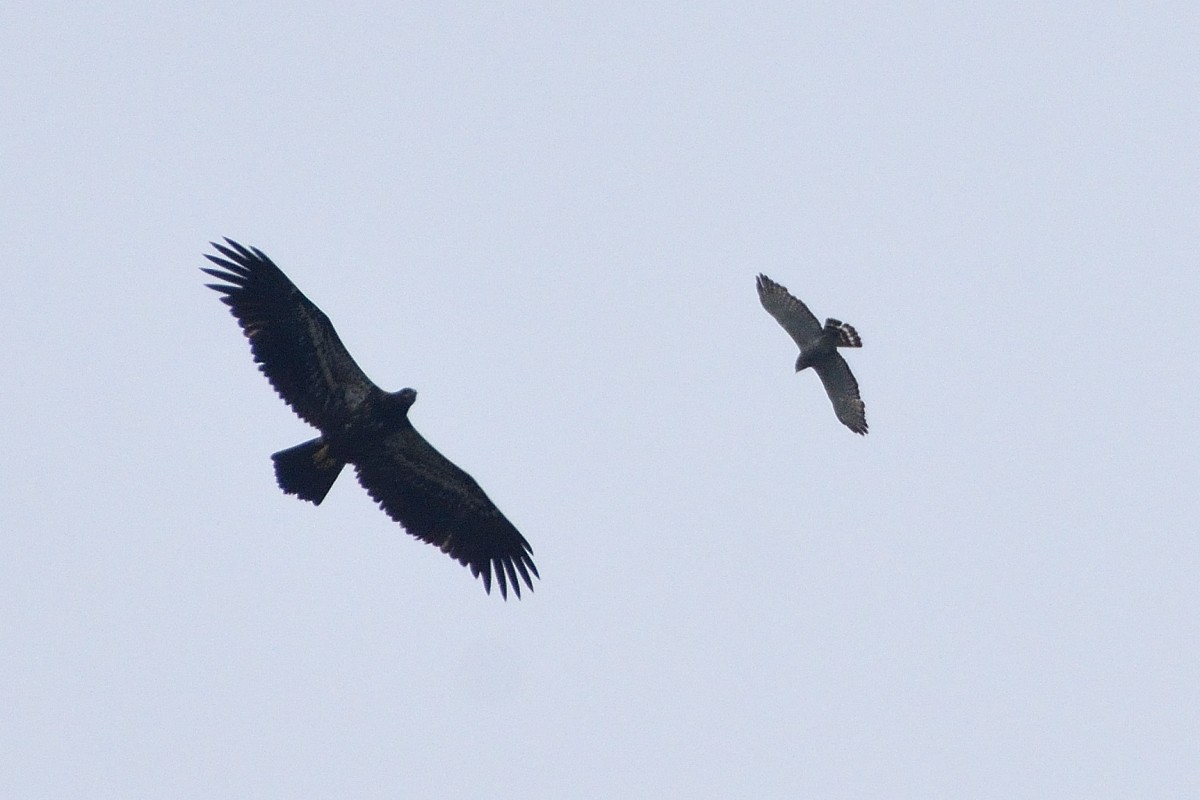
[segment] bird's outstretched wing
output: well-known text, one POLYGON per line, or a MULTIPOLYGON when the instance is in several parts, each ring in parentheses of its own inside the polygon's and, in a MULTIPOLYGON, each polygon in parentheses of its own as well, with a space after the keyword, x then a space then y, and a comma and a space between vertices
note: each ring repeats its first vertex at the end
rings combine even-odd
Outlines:
POLYGON ((221 298, 229 307, 249 340, 255 360, 278 394, 309 424, 322 429, 340 424, 371 390, 373 385, 343 345, 327 316, 301 292, 275 264, 257 248, 247 248, 229 239, 224 239, 228 246, 211 243, 224 258, 206 254, 206 258, 221 269, 202 268, 204 272, 227 283, 207 285, 226 296, 221 298))
POLYGON ((538 577, 530 545, 470 476, 435 449, 411 425, 388 436, 378 447, 362 455, 355 465, 360 483, 391 518, 401 524, 411 535, 434 545, 470 569, 473 575, 480 577, 490 594, 493 571, 502 596, 507 597, 508 585, 520 598, 522 581, 532 590, 532 577, 538 577))
POLYGON ((869 431, 865 415, 865 406, 860 397, 859 386, 846 361, 838 352, 834 351, 813 365, 822 382, 834 408, 837 418, 853 432, 864 435, 869 431))
POLYGON ((791 295, 785 287, 760 274, 757 278, 757 289, 762 305, 789 334, 801 349, 806 348, 821 335, 822 325, 803 302, 791 295))

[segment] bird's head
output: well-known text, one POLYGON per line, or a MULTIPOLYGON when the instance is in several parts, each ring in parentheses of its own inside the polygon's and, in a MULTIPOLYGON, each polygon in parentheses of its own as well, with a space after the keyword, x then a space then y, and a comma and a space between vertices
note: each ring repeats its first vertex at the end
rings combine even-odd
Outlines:
POLYGON ((416 390, 409 388, 405 388, 396 392, 392 392, 388 394, 389 399, 395 410, 405 414, 415 401, 417 394, 416 390))

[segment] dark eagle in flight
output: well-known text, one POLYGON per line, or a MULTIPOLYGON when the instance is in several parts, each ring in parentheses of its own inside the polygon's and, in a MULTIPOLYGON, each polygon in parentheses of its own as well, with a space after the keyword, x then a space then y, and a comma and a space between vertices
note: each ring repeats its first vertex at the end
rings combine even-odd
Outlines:
POLYGON ((221 294, 249 341, 254 358, 273 387, 298 416, 321 431, 318 438, 273 454, 276 478, 283 491, 319 505, 346 464, 353 464, 360 483, 385 512, 414 536, 436 546, 482 578, 485 589, 490 593, 493 571, 502 596, 506 598, 509 584, 520 598, 522 581, 532 590, 531 575, 538 576, 529 544, 471 477, 436 450, 416 431, 407 416, 417 394, 410 388, 385 393, 366 376, 343 345, 327 316, 262 252, 226 239, 227 246, 212 243, 221 256, 205 255, 219 269, 201 268, 224 283, 207 285, 221 294))
POLYGON ((858 384, 847 363, 836 348, 843 347, 862 347, 861 340, 856 330, 849 324, 830 318, 822 325, 803 302, 791 295, 785 287, 760 274, 757 278, 757 289, 762 305, 790 335, 801 350, 794 369, 798 372, 812 366, 820 378, 831 401, 838 419, 854 432, 864 436, 868 431, 864 404, 860 397, 858 384))

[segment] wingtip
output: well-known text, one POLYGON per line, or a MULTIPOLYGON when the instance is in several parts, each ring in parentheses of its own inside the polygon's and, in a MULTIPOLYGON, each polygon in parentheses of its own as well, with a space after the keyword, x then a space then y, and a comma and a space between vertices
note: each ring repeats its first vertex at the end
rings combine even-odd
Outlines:
POLYGON ((508 601, 510 592, 515 599, 521 600, 525 591, 533 592, 535 588, 533 578, 541 579, 536 567, 528 557, 520 559, 497 558, 482 566, 471 564, 470 568, 474 576, 482 580, 486 592, 490 595, 493 578, 503 600, 508 601))
POLYGON ((210 241, 210 245, 217 251, 228 258, 238 261, 269 260, 255 248, 248 248, 230 237, 223 237, 224 245, 215 241, 210 241))
POLYGON ((770 297, 778 294, 787 292, 787 288, 776 282, 763 273, 759 273, 756 279, 756 286, 757 292, 761 300, 765 301, 770 297))

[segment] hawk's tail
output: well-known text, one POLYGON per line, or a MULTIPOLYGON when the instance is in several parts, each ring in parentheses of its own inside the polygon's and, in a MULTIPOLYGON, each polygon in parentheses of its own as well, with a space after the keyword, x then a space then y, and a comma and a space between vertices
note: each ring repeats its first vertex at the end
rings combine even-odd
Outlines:
POLYGON ((334 483, 345 463, 331 456, 323 439, 318 438, 271 455, 278 484, 285 493, 294 494, 317 505, 321 503, 334 483))
POLYGON ((848 347, 855 348, 862 347, 862 341, 856 329, 851 325, 832 318, 828 318, 825 323, 825 330, 828 332, 833 331, 836 335, 836 347, 848 347))

